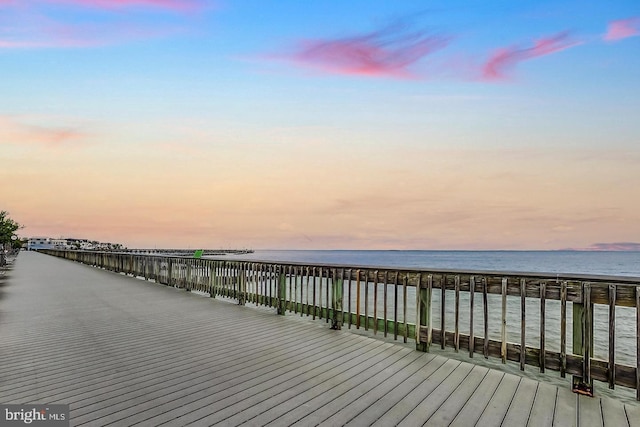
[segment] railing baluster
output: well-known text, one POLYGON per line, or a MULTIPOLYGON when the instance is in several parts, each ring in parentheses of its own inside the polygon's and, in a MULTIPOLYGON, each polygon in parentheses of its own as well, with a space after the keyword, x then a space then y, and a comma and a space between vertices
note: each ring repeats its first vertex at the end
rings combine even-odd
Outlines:
POLYGON ((306 268, 306 316, 308 317, 310 314, 310 302, 309 298, 310 290, 309 292, 310 280, 311 269, 308 265, 306 268))
POLYGON ((614 390, 615 386, 615 314, 616 292, 616 286, 613 284, 609 284, 608 291, 609 289, 609 356, 608 360, 609 368, 608 372, 609 380, 609 388, 614 390))
MULTIPOLYGON (((378 277, 379 271, 375 269, 374 273, 373 290, 373 310, 374 326, 373 324, 374 335, 376 335, 378 331, 378 317, 377 313, 378 299, 378 285, 379 281, 378 277)), ((385 282, 386 280, 387 272, 385 270, 384 274, 385 282)))
POLYGON ((408 273, 406 273, 404 278, 403 285, 403 316, 404 328, 404 332, 403 343, 407 343, 408 338, 408 334, 407 311, 407 297, 408 277, 408 273))
POLYGON ((427 280, 427 294, 428 298, 427 307, 428 311, 427 316, 427 351, 428 351, 433 340, 432 315, 432 302, 433 280, 433 275, 429 273, 427 280))
POLYGON ((469 303, 470 309, 469 326, 470 330, 469 339, 469 357, 472 358, 475 350, 474 324, 474 305, 475 283, 475 277, 470 275, 470 288, 469 303))
POLYGON ((365 323, 364 327, 366 331, 369 329, 369 308, 368 310, 369 304, 369 270, 364 270, 364 317, 365 323))
POLYGON ((565 379, 566 373, 566 362, 567 364, 566 355, 566 314, 567 292, 567 281, 562 281, 560 285, 561 315, 561 333, 560 352, 561 364, 560 369, 561 377, 565 379))
POLYGON ((441 331, 440 336, 441 340, 440 345, 441 343, 441 349, 445 349, 446 341, 445 323, 446 305, 445 301, 446 299, 446 284, 447 278, 445 274, 442 273, 440 282, 441 298, 441 331))
POLYGON ((507 355, 507 331, 506 326, 507 320, 506 316, 507 308, 507 285, 508 283, 507 278, 503 278, 501 285, 502 306, 501 333, 501 359, 503 364, 506 363, 507 355))
MULTIPOLYGON (((328 269, 324 269, 327 273, 327 278, 325 283, 326 289, 325 295, 326 295, 325 303, 326 307, 325 323, 329 323, 329 309, 331 305, 330 298, 330 289, 331 287, 329 283, 330 277, 330 270, 328 269)), ((321 277, 321 284, 322 282, 322 275, 321 277)))
POLYGON ((483 310, 484 332, 484 337, 483 354, 486 360, 488 359, 489 353, 489 348, 488 325, 488 311, 487 288, 487 281, 486 277, 482 277, 483 289, 483 310))
POLYGON ((357 273, 356 284, 356 329, 360 329, 360 310, 361 296, 360 298, 361 290, 360 271, 358 268, 356 275, 357 273))
POLYGON ((583 379, 586 384, 591 384, 591 363, 590 363, 592 348, 591 342, 592 340, 592 321, 591 292, 590 283, 586 282, 583 288, 584 307, 583 346, 583 379))
POLYGON ((542 281, 540 285, 540 349, 539 358, 540 372, 543 373, 545 372, 546 359, 545 344, 545 337, 546 321, 545 317, 546 299, 546 282, 542 281))
POLYGON ((316 300, 316 267, 313 267, 312 271, 313 275, 313 312, 312 319, 315 320, 316 318, 317 313, 316 300))
POLYGON ((460 338, 459 329, 459 325, 460 291, 460 276, 456 275, 454 279, 455 293, 455 319, 454 342, 454 348, 457 353, 460 347, 459 342, 460 338))
POLYGON ((394 282, 394 321, 393 319, 394 327, 394 340, 397 340, 398 334, 398 298, 399 276, 399 271, 396 271, 394 282))
POLYGON ((351 277, 353 272, 352 269, 349 269, 348 278, 348 289, 347 293, 348 295, 348 301, 347 306, 348 304, 349 321, 348 328, 351 329, 352 323, 352 281, 351 277))
POLYGON ((524 371, 526 362, 526 279, 521 277, 520 281, 521 311, 521 320, 520 353, 519 357, 520 361, 520 370, 524 371))

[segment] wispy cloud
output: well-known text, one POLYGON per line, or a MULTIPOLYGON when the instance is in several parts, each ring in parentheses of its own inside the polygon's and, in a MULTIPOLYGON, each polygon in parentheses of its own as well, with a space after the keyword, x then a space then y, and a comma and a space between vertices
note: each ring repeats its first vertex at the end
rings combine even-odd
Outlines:
POLYGON ((332 39, 302 40, 290 55, 284 55, 284 59, 290 60, 299 65, 308 66, 329 73, 352 75, 361 75, 377 77, 414 78, 420 76, 410 68, 427 56, 445 47, 449 42, 449 38, 441 35, 433 34, 423 31, 410 31, 405 24, 395 24, 374 32, 356 36, 332 39))
POLYGON ((569 33, 565 31, 549 37, 539 39, 534 41, 533 45, 526 47, 504 47, 495 51, 485 63, 482 70, 482 79, 490 81, 507 79, 507 72, 521 62, 561 51, 580 44, 580 43, 570 38, 569 33))
POLYGON ((632 17, 627 19, 615 20, 608 23, 607 31, 603 37, 604 40, 609 41, 615 41, 631 37, 640 35, 640 17, 632 17))
POLYGON ((132 40, 146 39, 176 34, 187 29, 193 13, 207 8, 211 4, 201 0, 38 0, 28 3, 0 0, 0 49, 73 48, 77 48, 117 44, 132 40), (172 16, 171 20, 163 20, 160 26, 152 16, 158 13, 172 16))
POLYGON ((588 247, 580 250, 595 251, 640 251, 640 243, 628 242, 617 242, 613 243, 596 243, 588 247))
POLYGON ((165 9, 183 12, 186 11, 193 11, 203 7, 203 2, 198 0, 44 0, 43 3, 60 4, 67 4, 77 6, 103 9, 108 10, 130 8, 148 7, 165 9))
POLYGON ((89 135, 82 131, 76 128, 67 126, 55 126, 41 125, 28 123, 24 120, 20 120, 12 116, 0 116, 0 140, 2 144, 21 145, 38 145, 50 148, 68 148, 85 142, 89 135))

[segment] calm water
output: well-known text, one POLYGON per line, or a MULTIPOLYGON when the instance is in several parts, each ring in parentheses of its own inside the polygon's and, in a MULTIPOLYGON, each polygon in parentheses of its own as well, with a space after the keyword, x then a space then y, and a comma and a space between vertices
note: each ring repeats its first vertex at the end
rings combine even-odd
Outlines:
POLYGON ((305 262, 314 263, 424 268, 445 269, 533 272, 590 274, 617 275, 640 277, 640 252, 600 252, 564 251, 419 251, 305 250, 296 251, 286 250, 257 250, 253 254, 243 255, 235 258, 250 260, 305 262))

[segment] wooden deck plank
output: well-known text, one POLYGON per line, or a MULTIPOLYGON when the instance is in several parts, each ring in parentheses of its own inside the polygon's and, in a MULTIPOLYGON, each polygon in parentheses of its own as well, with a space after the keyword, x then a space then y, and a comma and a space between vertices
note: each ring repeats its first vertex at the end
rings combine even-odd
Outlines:
POLYGON ((502 425, 502 422, 511 404, 511 402, 518 388, 521 378, 510 374, 505 374, 490 400, 485 408, 476 425, 481 426, 491 426, 502 425))
MULTIPOLYGON (((339 379, 335 376, 325 380, 319 376, 319 383, 313 386, 305 384, 295 387, 268 399, 243 411, 240 416, 228 418, 225 422, 232 423, 242 420, 247 426, 254 425, 261 425, 276 420, 291 409, 308 405, 310 400, 325 393, 331 393, 333 388, 339 379)), ((433 358, 410 351, 407 355, 379 373, 385 375, 384 379, 376 387, 369 389, 365 395, 372 391, 384 390, 383 393, 392 388, 393 384, 403 378, 408 372, 413 370, 416 366, 421 367, 430 362, 433 358)), ((345 409, 357 402, 364 400, 355 390, 349 390, 349 394, 343 394, 340 398, 340 402, 343 406, 338 412, 324 422, 331 424, 332 417, 342 423, 349 418, 349 413, 345 409)), ((366 404, 366 408, 371 404, 366 404)))
POLYGON ((472 370, 464 380, 442 404, 432 415, 427 418, 426 413, 422 415, 422 419, 426 419, 425 426, 435 426, 449 425, 459 413, 474 391, 484 379, 489 370, 479 366, 474 366, 472 370))
MULTIPOLYGON (((366 387, 370 384, 383 381, 396 370, 401 369, 411 362, 411 350, 398 360, 399 353, 383 359, 372 365, 355 367, 319 383, 314 379, 317 385, 302 392, 298 401, 308 407, 310 399, 316 399, 311 406, 320 408, 313 414, 317 418, 326 418, 337 411, 349 401, 360 393, 358 387, 366 387), (322 414, 327 410, 331 412, 322 414)), ((272 413, 270 417, 265 417, 262 413, 271 408, 270 402, 264 401, 259 405, 251 407, 252 411, 245 411, 237 416, 222 420, 217 416, 205 418, 201 421, 207 422, 211 419, 217 420, 218 425, 247 421, 249 425, 257 424, 262 425, 277 418, 272 413)), ((292 400, 280 400, 271 403, 278 406, 280 410, 292 409, 292 400)))
POLYGON ((403 399, 397 403, 372 424, 375 426, 384 426, 395 425, 399 422, 411 411, 422 402, 422 400, 430 394, 460 366, 461 362, 449 359, 442 366, 438 371, 428 377, 423 379, 420 384, 403 399))
POLYGON ((536 427, 552 427, 553 425, 556 404, 558 391, 558 387, 543 383, 538 383, 537 389, 531 410, 528 420, 527 426, 536 427))
POLYGON ((174 411, 146 420, 144 425, 156 425, 166 421, 175 419, 181 423, 196 422, 200 425, 209 425, 217 423, 228 424, 227 418, 238 415, 238 418, 243 418, 241 414, 245 408, 258 404, 270 397, 285 392, 291 388, 301 384, 307 388, 322 382, 316 377, 329 369, 334 368, 333 372, 328 372, 327 376, 335 382, 326 389, 332 393, 337 392, 338 385, 345 380, 358 375, 370 368, 383 366, 394 361, 397 356, 403 349, 388 343, 384 343, 372 351, 358 355, 351 352, 335 353, 331 361, 318 366, 316 370, 310 370, 308 362, 304 362, 297 366, 285 376, 280 376, 270 381, 266 381, 257 386, 212 402, 209 398, 197 403, 201 406, 193 411, 183 406, 174 411))
POLYGON ((449 425, 453 427, 464 427, 476 424, 496 390, 502 380, 504 373, 494 370, 490 370, 466 402, 463 407, 449 425))
POLYGON ((431 393, 424 399, 396 425, 407 427, 424 424, 461 385, 468 377, 474 367, 471 363, 462 363, 431 393))
POLYGON ((625 405, 621 402, 608 398, 602 398, 601 403, 604 427, 628 427, 629 425, 625 409, 625 405))
POLYGON ((553 424, 554 427, 559 427, 570 426, 575 427, 577 424, 577 401, 578 395, 567 388, 559 388, 557 392, 553 424))
POLYGON ((532 409, 539 382, 526 378, 522 378, 519 384, 515 394, 512 399, 511 404, 507 412, 503 421, 503 424, 508 426, 515 425, 527 425, 532 409))
POLYGON ((602 418, 603 414, 600 399, 596 397, 591 397, 580 395, 578 397, 578 425, 581 427, 602 427, 604 423, 602 418))
MULTIPOLYGON (((293 366, 304 366, 310 369, 331 358, 336 346, 345 345, 344 351, 364 352, 381 347, 381 343, 375 343, 359 348, 348 341, 331 340, 315 343, 300 343, 307 351, 297 354, 281 348, 279 357, 275 357, 274 353, 257 353, 254 359, 239 365, 232 364, 221 371, 219 376, 214 372, 211 378, 201 379, 173 384, 135 398, 91 412, 88 416, 108 422, 123 422, 130 423, 142 421, 175 408, 185 410, 200 406, 211 400, 220 400, 249 389, 272 378, 283 378, 293 366)), ((78 417, 83 420, 87 417, 78 417)))
POLYGON ((630 427, 640 427, 640 403, 636 404, 625 404, 625 410, 627 417, 628 422, 630 427))
POLYGON ((448 360, 440 356, 433 357, 429 363, 418 369, 410 371, 404 380, 388 392, 381 396, 369 407, 365 410, 361 410, 357 416, 346 421, 348 425, 358 426, 359 425, 371 425, 386 412, 395 405, 407 397, 418 386, 427 378, 429 378, 441 369, 448 360))
MULTIPOLYGON (((325 423, 327 419, 335 415, 341 409, 373 388, 377 387, 389 378, 394 371, 373 369, 363 374, 358 380, 360 383, 346 383, 336 389, 335 397, 332 399, 325 398, 330 394, 326 394, 319 399, 316 399, 311 403, 318 408, 310 412, 295 423, 301 425, 316 425, 325 423)), ((334 390, 329 392, 333 394, 334 390)), ((337 420, 331 423, 338 422, 337 420)))
POLYGON ((398 371, 393 372, 389 378, 355 398, 351 398, 349 403, 323 422, 327 424, 349 423, 364 424, 363 420, 358 417, 375 405, 379 405, 380 400, 390 395, 408 379, 415 373, 423 369, 429 364, 434 362, 436 356, 423 353, 420 357, 413 360, 407 365, 398 371))

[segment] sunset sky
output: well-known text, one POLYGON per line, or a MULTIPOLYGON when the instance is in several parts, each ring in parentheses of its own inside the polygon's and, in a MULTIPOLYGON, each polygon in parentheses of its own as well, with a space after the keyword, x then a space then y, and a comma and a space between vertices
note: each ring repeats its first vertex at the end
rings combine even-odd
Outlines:
POLYGON ((457 1, 401 2, 394 1, 204 0, 0 0, 0 209, 25 226, 21 236, 71 237, 121 243, 129 247, 333 249, 551 249, 588 247, 596 243, 640 242, 640 1, 457 1))

